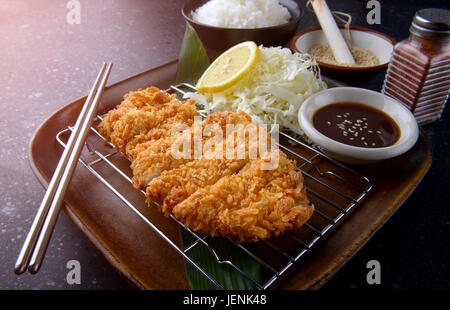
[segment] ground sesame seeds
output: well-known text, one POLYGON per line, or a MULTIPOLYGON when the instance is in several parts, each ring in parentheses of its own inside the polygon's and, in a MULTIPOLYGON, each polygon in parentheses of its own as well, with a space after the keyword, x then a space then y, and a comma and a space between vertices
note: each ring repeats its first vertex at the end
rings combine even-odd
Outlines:
POLYGON ((364 67, 375 66, 379 64, 379 60, 377 56, 373 52, 369 50, 354 46, 349 46, 349 49, 356 63, 348 64, 343 64, 336 61, 332 51, 329 45, 318 44, 312 47, 308 52, 310 55, 319 61, 331 64, 343 66, 358 67, 364 67))

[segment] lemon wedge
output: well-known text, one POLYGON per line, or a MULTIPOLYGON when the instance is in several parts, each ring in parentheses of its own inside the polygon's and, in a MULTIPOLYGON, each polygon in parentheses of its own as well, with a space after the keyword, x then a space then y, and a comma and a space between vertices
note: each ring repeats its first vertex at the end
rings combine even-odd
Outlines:
POLYGON ((259 57, 259 48, 253 41, 247 41, 238 44, 232 47, 220 55, 206 70, 197 82, 196 88, 199 93, 216 93, 224 90, 234 85, 249 72, 256 64, 259 57))

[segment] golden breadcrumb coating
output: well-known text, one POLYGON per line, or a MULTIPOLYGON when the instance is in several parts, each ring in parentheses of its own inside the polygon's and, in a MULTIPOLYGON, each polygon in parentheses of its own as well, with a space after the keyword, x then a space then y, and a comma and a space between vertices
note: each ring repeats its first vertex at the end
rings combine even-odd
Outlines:
MULTIPOLYGON (((194 151, 194 126, 192 126, 187 137, 181 133, 175 136, 168 137, 155 142, 154 144, 137 154, 131 165, 133 172, 133 184, 137 189, 145 188, 152 179, 158 176, 164 171, 177 168, 186 163, 195 160, 194 151), (172 148, 173 143, 178 139, 188 139, 190 151, 186 156, 173 156, 173 150, 179 151, 177 148, 172 148)), ((200 133, 204 132, 208 125, 217 125, 221 130, 223 135, 222 139, 226 138, 226 126, 232 124, 247 124, 251 122, 250 116, 243 112, 238 113, 228 112, 219 112, 207 116, 198 126, 200 133)), ((214 138, 214 134, 201 141, 203 145, 207 140, 214 138)), ((141 148, 141 146, 137 146, 136 149, 141 148)))
POLYGON ((267 144, 268 149, 274 143, 273 139, 264 126, 257 126, 254 132, 259 135, 253 140, 251 139, 248 131, 244 131, 245 136, 239 139, 238 134, 242 133, 244 126, 236 128, 227 134, 226 138, 221 142, 222 146, 210 153, 205 155, 201 158, 190 161, 175 169, 164 171, 160 175, 153 178, 147 185, 146 190, 147 200, 156 202, 162 206, 162 210, 166 216, 170 215, 174 206, 181 202, 199 189, 217 182, 221 177, 233 174, 237 172, 251 159, 260 156, 260 152, 266 152, 267 149, 260 150, 259 147, 260 138, 259 134, 267 139, 267 144), (243 146, 241 153, 239 153, 239 148, 243 146), (227 146, 232 148, 227 150, 227 146))
POLYGON ((173 207, 187 198, 199 189, 217 182, 221 177, 233 174, 237 172, 249 161, 245 159, 233 160, 207 159, 209 160, 195 160, 187 163, 178 168, 162 172, 162 174, 151 181, 146 189, 147 202, 155 201, 162 206, 162 210, 167 217, 172 211, 173 207))
POLYGON ((196 231, 214 236, 227 236, 239 242, 249 242, 269 238, 277 235, 286 230, 295 229, 304 224, 312 215, 314 208, 309 202, 306 196, 301 172, 296 171, 296 162, 288 159, 285 154, 280 151, 278 165, 271 170, 263 170, 262 165, 268 163, 268 159, 257 159, 249 161, 238 173, 222 177, 214 184, 201 188, 173 208, 172 213, 188 227, 196 231))
POLYGON ((199 115, 197 111, 193 100, 189 100, 182 102, 176 99, 176 96, 160 90, 155 87, 150 87, 144 90, 133 91, 124 96, 122 103, 108 113, 99 125, 98 129, 100 133, 120 151, 131 160, 133 159, 136 154, 132 149, 142 143, 160 139, 169 136, 178 128, 182 125, 192 126, 195 116, 199 115))

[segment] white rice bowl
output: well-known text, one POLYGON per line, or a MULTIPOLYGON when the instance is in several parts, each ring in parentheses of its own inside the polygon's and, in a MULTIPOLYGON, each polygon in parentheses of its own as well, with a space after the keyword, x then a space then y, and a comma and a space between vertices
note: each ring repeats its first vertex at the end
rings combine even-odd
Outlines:
POLYGON ((268 27, 280 25, 289 22, 291 15, 288 9, 280 4, 278 0, 211 0, 192 12, 192 19, 197 22, 211 26, 227 28, 233 28, 250 29, 268 27))

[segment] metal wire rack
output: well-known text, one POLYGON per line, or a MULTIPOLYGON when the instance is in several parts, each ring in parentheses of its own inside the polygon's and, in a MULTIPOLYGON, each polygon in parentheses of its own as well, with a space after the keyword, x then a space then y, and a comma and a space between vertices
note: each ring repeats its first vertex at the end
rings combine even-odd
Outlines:
MULTIPOLYGON (((114 157, 122 157, 120 153, 114 150, 111 144, 107 147, 97 147, 100 145, 105 146, 105 140, 95 128, 95 122, 100 122, 103 118, 99 114, 95 121, 85 146, 89 155, 88 159, 80 157, 79 162, 136 214, 202 275, 218 289, 226 289, 223 283, 220 283, 189 255, 193 247, 206 247, 219 264, 227 265, 246 279, 258 290, 265 290, 273 287, 300 262, 301 258, 305 256, 319 240, 324 239, 331 230, 337 226, 350 211, 360 204, 373 188, 373 184, 367 177, 336 161, 322 152, 285 132, 280 132, 280 137, 278 145, 290 158, 297 161, 297 169, 303 173, 308 197, 315 207, 314 213, 308 222, 299 229, 285 233, 280 236, 250 244, 241 244, 229 239, 221 238, 220 242, 226 242, 228 246, 233 246, 237 248, 260 265, 262 277, 257 279, 235 262, 225 257, 216 248, 217 238, 198 234, 185 226, 172 215, 169 217, 192 236, 192 242, 186 247, 179 246, 177 240, 172 240, 158 227, 140 211, 139 207, 129 200, 119 187, 113 184, 96 166, 102 164, 106 164, 111 172, 124 182, 132 184, 130 167, 116 164, 114 157)), ((171 87, 167 91, 183 95, 188 91, 195 91, 192 85, 186 84, 179 84, 171 87)), ((57 134, 56 139, 64 148, 72 127, 69 126, 57 134)), ((145 192, 141 190, 141 194, 145 196, 145 192)))

